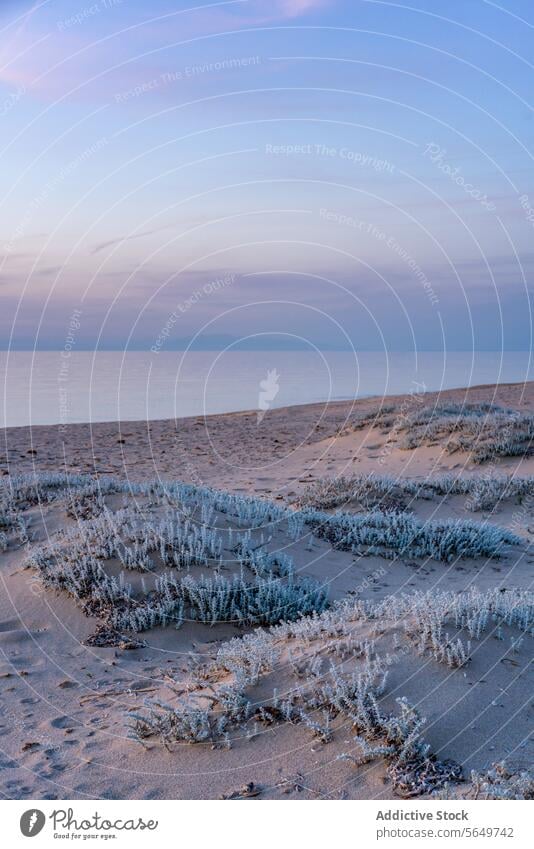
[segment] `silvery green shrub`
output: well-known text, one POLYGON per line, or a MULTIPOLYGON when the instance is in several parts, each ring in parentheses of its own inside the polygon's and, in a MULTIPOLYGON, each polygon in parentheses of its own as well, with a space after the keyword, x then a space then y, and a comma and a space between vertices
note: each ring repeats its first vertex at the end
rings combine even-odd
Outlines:
POLYGON ((308 509, 305 513, 305 519, 315 535, 330 542, 334 548, 392 558, 397 556, 422 557, 428 556, 438 560, 449 561, 457 557, 473 558, 480 557, 501 557, 508 546, 522 543, 521 539, 509 531, 489 524, 482 524, 467 520, 432 520, 424 522, 409 514, 376 511, 366 514, 339 513, 331 515, 308 509))

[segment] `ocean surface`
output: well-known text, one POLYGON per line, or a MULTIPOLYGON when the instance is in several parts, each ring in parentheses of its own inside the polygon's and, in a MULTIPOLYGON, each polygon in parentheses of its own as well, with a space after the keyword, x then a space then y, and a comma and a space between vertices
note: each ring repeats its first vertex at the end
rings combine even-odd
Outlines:
POLYGON ((452 388, 487 383, 517 382, 534 379, 530 352, 420 352, 414 353, 273 351, 185 352, 56 352, 0 352, 1 401, 1 427, 98 421, 161 419, 244 410, 266 409, 288 405, 452 388))

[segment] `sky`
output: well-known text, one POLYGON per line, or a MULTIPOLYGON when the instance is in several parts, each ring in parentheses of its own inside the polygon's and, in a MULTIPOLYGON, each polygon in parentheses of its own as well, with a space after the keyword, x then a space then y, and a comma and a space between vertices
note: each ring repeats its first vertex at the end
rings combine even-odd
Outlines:
POLYGON ((2 0, 0 7, 0 347, 6 349, 153 350, 207 349, 432 350, 525 350, 531 348, 531 291, 534 268, 534 49, 534 8, 528 0, 450 0, 446 5, 426 0, 229 0, 225 2, 113 0, 2 0))

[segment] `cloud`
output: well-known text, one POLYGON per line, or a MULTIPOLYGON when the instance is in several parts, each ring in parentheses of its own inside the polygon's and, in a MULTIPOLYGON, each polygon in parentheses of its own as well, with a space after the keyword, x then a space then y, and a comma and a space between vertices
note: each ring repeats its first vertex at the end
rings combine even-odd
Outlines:
POLYGON ((35 272, 35 276, 41 277, 58 275, 64 268, 64 265, 59 265, 53 266, 46 267, 39 269, 35 272))
POLYGON ((93 255, 98 253, 110 247, 141 238, 159 233, 170 229, 175 225, 165 225, 165 226, 140 233, 132 235, 119 237, 103 242, 97 244, 92 248, 91 253, 93 255))
POLYGON ((30 260, 34 258, 34 254, 30 253, 7 253, 4 255, 0 255, 0 265, 3 265, 4 263, 16 261, 25 261, 30 260))
MULTIPOLYGON (((267 13, 265 0, 254 0, 250 3, 244 4, 244 8, 246 20, 244 23, 251 24, 265 24, 273 22, 277 20, 286 20, 295 19, 317 11, 322 11, 336 4, 336 0, 274 0, 269 4, 267 13)), ((241 11, 238 5, 235 9, 239 15, 241 11)))
POLYGON ((319 11, 333 4, 330 0, 280 0, 275 6, 275 10, 278 6, 281 17, 288 18, 295 18, 313 11, 319 11))
POLYGON ((203 12, 202 5, 197 8, 191 19, 205 31, 217 31, 223 26, 234 27, 237 20, 242 26, 260 26, 269 25, 279 21, 296 19, 312 13, 325 10, 336 5, 337 0, 272 0, 268 3, 264 0, 243 0, 232 5, 218 8, 210 8, 203 12))

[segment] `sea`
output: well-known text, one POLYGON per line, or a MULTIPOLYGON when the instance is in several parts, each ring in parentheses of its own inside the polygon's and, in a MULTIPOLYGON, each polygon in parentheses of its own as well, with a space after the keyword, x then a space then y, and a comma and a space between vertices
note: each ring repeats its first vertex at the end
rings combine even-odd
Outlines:
POLYGON ((236 351, 141 352, 73 351, 31 351, 0 352, 1 427, 89 422, 167 419, 248 410, 265 410, 283 406, 438 390, 482 384, 518 382, 534 379, 531 352, 473 351, 438 352, 236 351))

